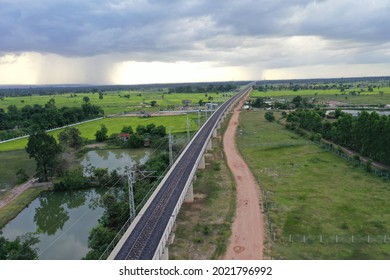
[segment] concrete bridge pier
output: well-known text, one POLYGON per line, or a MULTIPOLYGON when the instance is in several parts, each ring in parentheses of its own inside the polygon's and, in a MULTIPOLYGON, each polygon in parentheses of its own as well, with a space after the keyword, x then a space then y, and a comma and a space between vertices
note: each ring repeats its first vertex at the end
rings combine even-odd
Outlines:
POLYGON ((198 165, 198 169, 205 169, 205 157, 203 154, 200 160, 198 165))
POLYGON ((212 150, 212 140, 210 139, 207 145, 206 150, 208 151, 212 150))
POLYGON ((165 246, 162 254, 160 258, 160 260, 169 260, 169 253, 168 248, 169 247, 165 246))
POLYGON ((184 200, 185 203, 193 203, 194 201, 193 183, 194 182, 191 182, 190 186, 189 186, 186 194, 184 200))

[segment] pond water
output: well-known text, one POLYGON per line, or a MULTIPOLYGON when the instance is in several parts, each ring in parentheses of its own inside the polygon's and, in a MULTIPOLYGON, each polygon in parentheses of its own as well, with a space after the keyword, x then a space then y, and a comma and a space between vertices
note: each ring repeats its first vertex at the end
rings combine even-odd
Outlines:
MULTIPOLYGON (((75 260, 83 258, 88 253, 88 238, 90 230, 97 225, 99 219, 105 210, 97 205, 100 196, 108 189, 89 189, 70 192, 44 192, 19 214, 16 218, 11 221, 1 230, 4 237, 10 240, 14 240, 18 236, 28 233, 35 233, 40 241, 36 246, 39 250, 39 259, 50 260, 75 260)), ((107 168, 111 171, 116 169, 119 174, 123 174, 128 166, 130 168, 135 164, 143 164, 150 158, 150 151, 147 149, 139 149, 137 150, 101 150, 91 151, 86 154, 81 161, 81 165, 86 169, 92 166, 99 168, 107 168)))
POLYGON ((150 151, 147 149, 140 149, 132 150, 120 149, 115 150, 98 150, 90 151, 82 158, 81 165, 83 166, 85 174, 88 175, 88 168, 92 166, 98 168, 108 168, 109 172, 117 170, 120 175, 124 174, 128 168, 132 167, 136 164, 144 164, 150 157, 150 151))
POLYGON ((97 202, 104 190, 89 189, 71 192, 44 192, 27 207, 13 220, 6 225, 2 230, 4 237, 10 240, 14 240, 18 236, 28 233, 35 233, 40 241, 36 246, 38 250, 39 259, 54 260, 75 260, 83 258, 88 253, 88 238, 89 232, 97 223, 104 211, 101 207, 97 206, 97 202))

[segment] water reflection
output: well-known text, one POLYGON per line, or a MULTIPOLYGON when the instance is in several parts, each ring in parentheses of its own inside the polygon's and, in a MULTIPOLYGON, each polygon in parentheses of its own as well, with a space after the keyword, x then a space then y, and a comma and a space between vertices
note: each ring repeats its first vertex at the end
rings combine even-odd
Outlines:
POLYGON ((55 199, 49 200, 47 196, 39 198, 40 206, 35 210, 34 221, 37 226, 36 233, 43 233, 49 235, 54 235, 58 229, 62 230, 64 225, 69 219, 68 213, 62 205, 61 201, 59 199, 55 199))
POLYGON ((128 150, 122 149, 115 150, 102 150, 90 151, 86 154, 80 164, 84 167, 84 174, 88 176, 91 174, 89 170, 91 167, 100 168, 108 168, 108 171, 111 172, 116 169, 120 175, 124 174, 127 170, 137 164, 144 164, 150 157, 150 150, 146 149, 128 150))
POLYGON ((25 234, 29 232, 36 233, 40 241, 37 245, 39 257, 41 259, 55 260, 56 259, 63 260, 80 259, 85 256, 88 251, 88 238, 89 232, 96 224, 105 210, 95 204, 95 202, 105 190, 98 190, 90 189, 71 192, 49 192, 43 193, 18 215, 15 219, 10 222, 2 229, 4 237, 8 239, 13 240, 18 236, 25 234))
POLYGON ((60 229, 62 230, 64 225, 69 219, 68 211, 65 209, 73 209, 81 207, 86 204, 86 200, 87 192, 78 192, 77 191, 78 195, 74 195, 74 193, 68 192, 62 192, 62 195, 58 195, 53 192, 47 192, 42 194, 39 198, 39 207, 36 208, 34 217, 34 221, 37 226, 37 233, 44 233, 49 235, 53 235, 60 229))

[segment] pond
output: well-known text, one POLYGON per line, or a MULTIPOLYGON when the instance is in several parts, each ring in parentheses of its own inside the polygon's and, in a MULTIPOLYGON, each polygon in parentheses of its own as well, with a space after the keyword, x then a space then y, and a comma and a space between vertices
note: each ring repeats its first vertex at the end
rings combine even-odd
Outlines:
MULTIPOLYGON (((35 233, 40 241, 36 246, 39 250, 39 259, 48 260, 78 260, 84 257, 88 251, 88 238, 90 230, 97 225, 99 219, 105 210, 97 205, 101 195, 105 193, 108 189, 89 189, 70 192, 45 192, 33 201, 21 212, 1 230, 4 237, 10 240, 14 240, 18 236, 28 233, 35 233)), ((126 169, 135 165, 133 164, 144 164, 150 157, 151 152, 147 149, 127 150, 117 149, 119 150, 98 150, 88 152, 81 160, 81 164, 85 170, 92 166, 98 168, 108 168, 110 172, 113 170, 117 170, 119 174, 124 174, 126 169)))
POLYGON ((108 168, 109 173, 110 171, 117 170, 119 175, 123 175, 127 169, 132 167, 137 164, 144 164, 150 157, 150 151, 147 149, 137 149, 133 150, 119 149, 114 150, 98 150, 90 151, 82 158, 81 165, 83 166, 85 175, 88 175, 88 171, 89 167, 104 168, 108 168))
POLYGON ((2 230, 4 237, 10 240, 14 240, 18 236, 28 233, 35 233, 40 241, 36 246, 38 250, 39 259, 48 260, 75 260, 83 258, 88 253, 88 238, 89 232, 93 227, 97 225, 98 219, 102 216, 104 209, 98 206, 97 202, 105 190, 88 189, 84 190, 69 192, 45 192, 33 201, 13 220, 8 223, 2 230))

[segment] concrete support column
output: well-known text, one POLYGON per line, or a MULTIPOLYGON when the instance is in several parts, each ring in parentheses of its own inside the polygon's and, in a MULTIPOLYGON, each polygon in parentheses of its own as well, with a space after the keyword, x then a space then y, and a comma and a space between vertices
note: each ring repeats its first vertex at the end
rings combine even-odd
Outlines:
POLYGON ((218 136, 217 131, 217 130, 216 128, 213 132, 213 137, 216 138, 218 136))
POLYGON ((198 168, 199 169, 205 169, 205 157, 203 154, 202 156, 199 163, 198 168))
POLYGON ((161 256, 160 260, 169 260, 169 254, 168 247, 165 247, 161 256))
POLYGON ((193 183, 191 183, 189 187, 185 196, 184 201, 186 203, 193 203, 194 201, 193 185, 193 183))
POLYGON ((208 151, 212 150, 212 140, 210 139, 207 145, 206 150, 208 151))

